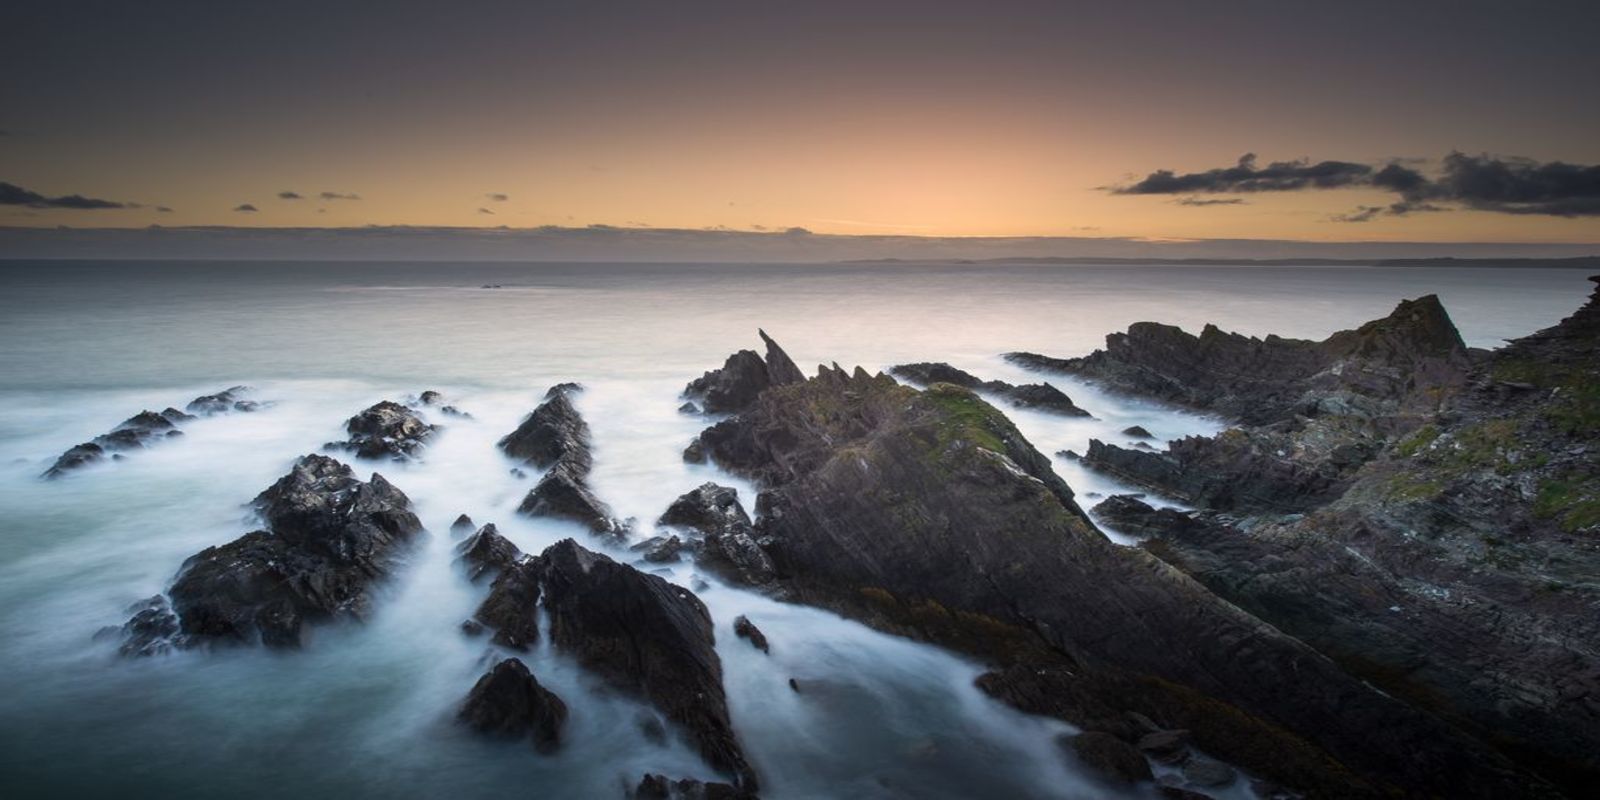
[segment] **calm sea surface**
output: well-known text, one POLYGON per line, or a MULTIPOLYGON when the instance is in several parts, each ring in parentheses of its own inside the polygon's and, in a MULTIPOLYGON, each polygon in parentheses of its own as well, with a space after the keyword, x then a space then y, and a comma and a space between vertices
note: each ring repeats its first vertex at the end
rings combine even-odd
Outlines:
MULTIPOLYGON (((18 262, 0 262, 0 797, 617 797, 644 772, 711 777, 683 743, 653 744, 638 731, 645 705, 607 691, 545 645, 525 660, 573 708, 565 747, 553 757, 464 735, 450 723, 454 708, 486 664, 485 644, 457 632, 484 592, 452 569, 448 522, 465 511, 533 552, 579 529, 512 514, 534 478, 518 480, 494 446, 555 382, 577 380, 589 388, 576 402, 594 429, 596 490, 623 515, 653 521, 674 497, 709 479, 737 486, 749 507, 754 487, 678 457, 703 422, 676 413, 682 386, 738 348, 760 349, 758 326, 774 336, 802 366, 831 362, 877 370, 905 361, 944 360, 989 379, 1036 380, 997 357, 1010 349, 1080 356, 1135 320, 1314 338, 1387 314, 1400 299, 1438 293, 1470 345, 1489 347, 1554 323, 1580 305, 1590 289, 1582 271, 1542 270, 1092 266, 18 262), (128 605, 163 590, 185 557, 251 530, 243 505, 303 455, 338 437, 344 419, 379 399, 399 399, 434 388, 475 418, 452 420, 418 465, 355 463, 362 475, 377 469, 409 495, 433 535, 390 586, 370 623, 316 628, 302 652, 239 650, 124 661, 92 634, 125 619, 128 605), (243 382, 273 406, 263 412, 194 421, 182 438, 51 483, 37 477, 60 452, 132 416, 243 382)), ((701 595, 714 615, 734 723, 770 798, 1108 797, 1063 757, 1052 739, 1068 726, 1012 712, 973 689, 978 663, 714 582, 701 595), (734 616, 748 614, 774 643, 769 657, 731 635, 734 616)), ((1105 395, 1072 381, 1049 377, 1097 418, 1078 421, 1006 409, 1041 452, 1076 449, 1138 423, 1163 438, 1218 430, 1216 421, 1105 395)), ((1056 467, 1080 496, 1122 488, 1058 458, 1056 467)), ((683 563, 667 577, 686 586, 695 570, 683 563)))

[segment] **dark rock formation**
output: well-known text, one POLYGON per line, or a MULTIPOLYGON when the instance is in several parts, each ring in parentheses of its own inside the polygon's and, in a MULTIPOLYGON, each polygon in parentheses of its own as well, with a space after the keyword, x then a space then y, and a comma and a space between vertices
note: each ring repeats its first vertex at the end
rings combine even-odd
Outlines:
POLYGON ((672 535, 654 537, 629 547, 630 551, 641 553, 644 560, 651 563, 664 563, 675 562, 679 560, 679 553, 684 549, 685 544, 678 536, 672 535))
POLYGON ((459 562, 463 564, 470 580, 475 582, 485 575, 495 575, 522 557, 521 551, 512 543, 499 534, 495 525, 491 523, 484 526, 470 537, 456 546, 455 551, 459 562))
POLYGON ((426 423, 409 407, 390 401, 380 401, 346 421, 347 440, 328 443, 324 449, 351 452, 357 457, 370 459, 387 458, 398 461, 411 460, 437 430, 437 426, 426 423))
POLYGON ((1029 368, 1081 376, 1115 390, 1213 412, 1249 424, 1265 424, 1320 411, 1370 415, 1435 411, 1441 399, 1461 387, 1470 356, 1439 300, 1433 295, 1402 302, 1390 316, 1316 342, 1268 336, 1264 340, 1225 332, 1210 324, 1197 337, 1172 326, 1143 321, 1106 338, 1106 349, 1078 359, 1059 359, 1028 353, 1010 353, 1006 358, 1029 368))
POLYGON ((200 396, 189 402, 186 407, 186 411, 193 415, 208 416, 233 412, 253 412, 261 408, 262 404, 244 397, 252 390, 245 386, 235 386, 215 394, 200 396))
MULTIPOLYGON (((260 643, 273 647, 298 647, 306 623, 341 618, 363 619, 369 612, 373 584, 391 573, 405 547, 422 529, 405 495, 378 474, 362 483, 346 465, 321 455, 303 456, 291 471, 251 503, 267 527, 225 545, 209 548, 188 559, 167 594, 180 625, 171 642, 183 648, 208 643, 260 643)), ((136 614, 124 651, 139 653, 160 649, 156 637, 148 637, 136 614)), ((164 635, 169 633, 164 625, 152 629, 164 635)))
POLYGON ((1088 417, 1089 413, 1075 405, 1067 395, 1048 383, 1022 385, 1020 386, 997 380, 984 381, 964 371, 942 362, 921 362, 895 366, 889 370, 892 375, 923 386, 929 386, 935 383, 948 383, 965 388, 993 393, 1004 397, 1017 407, 1035 409, 1071 416, 1088 417))
POLYGON ((468 514, 463 513, 457 517, 455 521, 451 524, 450 529, 452 536, 457 537, 464 536, 473 532, 477 527, 468 514))
MULTIPOLYGON (((1247 507, 1207 502, 1200 513, 1181 513, 1118 500, 1095 510, 1119 529, 1152 537, 1143 546, 1240 607, 1307 643, 1387 693, 1447 719, 1579 795, 1600 775, 1600 626, 1593 611, 1600 598, 1591 576, 1600 574, 1600 555, 1591 542, 1600 520, 1600 472, 1594 465, 1594 433, 1600 420, 1600 301, 1595 298, 1562 324, 1511 343, 1472 366, 1465 387, 1446 397, 1442 411, 1404 436, 1390 437, 1324 504, 1284 518, 1247 507)), ((1217 460, 1218 470, 1249 471, 1248 455, 1234 465, 1217 460)))
POLYGON ((527 494, 519 507, 520 512, 532 516, 561 518, 583 524, 596 534, 623 539, 631 528, 631 521, 616 520, 610 507, 593 493, 586 482, 593 463, 588 426, 571 402, 570 396, 582 390, 576 383, 562 383, 548 390, 545 401, 511 434, 500 440, 498 446, 510 456, 547 471, 536 486, 527 494))
POLYGON ((733 628, 737 637, 748 640, 752 646, 765 653, 770 653, 769 643, 764 633, 744 615, 739 615, 734 619, 733 628))
POLYGON ((742 350, 729 357, 722 368, 707 372, 704 376, 689 383, 682 394, 687 399, 698 400, 705 413, 735 413, 750 405, 760 393, 771 387, 801 382, 806 378, 788 355, 763 331, 757 331, 766 346, 766 358, 750 350, 742 350))
POLYGON ((547 399, 510 434, 500 440, 498 446, 508 455, 540 469, 547 469, 560 462, 567 463, 578 472, 586 476, 592 465, 589 427, 569 399, 570 392, 558 391, 559 386, 551 389, 547 394, 547 399))
POLYGON ((541 562, 535 557, 524 557, 504 567, 493 582, 489 593, 474 613, 473 621, 495 631, 492 641, 498 645, 513 650, 524 651, 539 640, 538 602, 541 595, 541 562))
POLYGON ((731 784, 716 782, 704 782, 693 779, 681 779, 674 781, 660 774, 647 774, 631 794, 632 800, 758 800, 757 795, 731 784))
POLYGON ((1149 439, 1153 438, 1152 434, 1142 426, 1134 425, 1120 431, 1125 435, 1135 438, 1142 439, 1149 439))
POLYGON ((750 518, 740 503, 735 489, 708 482, 677 499, 657 521, 658 525, 684 529, 700 534, 694 546, 699 563, 726 579, 750 585, 758 585, 768 582, 773 574, 772 562, 755 538, 754 529, 750 518))
POLYGON ((1154 779, 1149 764, 1137 748, 1108 733, 1090 731, 1061 739, 1063 744, 1075 757, 1078 761, 1100 775, 1117 783, 1132 783, 1154 779))
POLYGON ((460 722, 481 733, 504 738, 530 738, 538 752, 553 752, 559 745, 561 728, 568 715, 567 705, 556 695, 542 686, 522 662, 515 658, 508 658, 498 663, 474 685, 457 715, 460 722))
POLYGON ((702 603, 687 590, 582 548, 569 538, 550 547, 539 558, 545 605, 550 617, 552 643, 573 655, 582 666, 617 688, 641 694, 683 729, 709 764, 734 776, 737 786, 753 792, 758 782, 733 733, 722 685, 722 668, 715 650, 711 618, 702 603))
POLYGON ((794 599, 822 604, 862 620, 1021 667, 996 673, 985 688, 1026 709, 1079 721, 1113 698, 1170 726, 1188 728, 1207 751, 1325 796, 1358 796, 1375 791, 1350 771, 1369 776, 1375 784, 1482 797, 1512 791, 1536 795, 1549 789, 1478 742, 1366 685, 1305 645, 1244 613, 1145 553, 1113 545, 1089 524, 1068 489, 1004 416, 967 390, 940 383, 920 393, 884 377, 824 368, 814 380, 766 391, 745 411, 706 430, 700 440, 719 465, 762 483, 760 536, 784 590, 794 599))
POLYGON ((694 402, 685 402, 678 407, 678 412, 687 415, 698 415, 702 413, 702 411, 694 402))

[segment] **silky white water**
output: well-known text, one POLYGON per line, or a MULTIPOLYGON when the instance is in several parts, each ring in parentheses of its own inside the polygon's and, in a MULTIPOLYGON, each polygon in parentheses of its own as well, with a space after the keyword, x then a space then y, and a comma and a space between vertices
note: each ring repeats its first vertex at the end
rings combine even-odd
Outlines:
MULTIPOLYGON (((456 706, 488 662, 487 644, 457 630, 484 594, 453 567, 448 523, 464 511, 533 553, 564 536, 598 548, 578 527, 512 513, 537 475, 519 480, 494 446, 556 381, 577 380, 588 388, 576 401, 594 431, 594 490, 624 515, 649 523, 678 495, 709 479, 736 486, 749 509, 755 488, 710 467, 683 464, 680 451, 706 421, 676 413, 682 386, 738 348, 761 348, 754 329, 764 326, 803 367, 825 361, 877 370, 906 361, 945 360, 987 379, 1038 380, 997 357, 1010 349, 1079 356, 1137 319, 1316 338, 1385 314, 1401 299, 1438 292, 1470 345, 1484 346, 1552 324, 1580 304, 1588 289, 1582 272, 1555 270, 878 265, 673 265, 110 263, 0 262, 0 793, 7 797, 615 797, 646 772, 713 777, 687 746, 651 742, 637 724, 649 706, 605 689, 544 643, 523 659, 572 709, 563 747, 554 757, 470 736, 450 723, 456 706), (305 454, 340 436, 343 420, 378 399, 398 399, 435 388, 474 419, 432 418, 446 427, 417 464, 352 462, 363 477, 377 470, 407 493, 431 535, 384 591, 371 621, 315 628, 300 652, 235 649, 126 661, 93 633, 124 621, 129 604, 161 591, 187 556, 253 529, 244 505, 305 454), (184 436, 53 482, 37 479, 57 454, 145 408, 158 410, 242 382, 271 408, 190 422, 184 436)), ((973 688, 980 663, 714 581, 699 594, 713 613, 734 726, 770 797, 1104 797, 1113 794, 1066 760, 1053 740, 1067 725, 1010 711, 973 688), (746 613, 773 642, 768 656, 731 635, 731 620, 746 613)), ((1162 439, 1217 430, 1218 422, 1114 396, 1050 375, 1094 420, 1005 409, 1040 451, 1083 450, 1091 436, 1125 443, 1119 430, 1138 423, 1162 439)), ((1124 488, 1057 457, 1056 467, 1086 505, 1124 488)), ((697 572, 684 562, 665 576, 686 587, 697 572)))

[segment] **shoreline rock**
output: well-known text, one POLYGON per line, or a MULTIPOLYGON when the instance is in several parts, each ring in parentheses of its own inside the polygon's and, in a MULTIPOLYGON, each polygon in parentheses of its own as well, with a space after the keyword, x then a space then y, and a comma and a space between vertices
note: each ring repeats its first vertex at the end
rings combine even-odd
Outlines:
POLYGON ((535 750, 541 753, 552 753, 559 747, 561 730, 568 716, 568 707, 560 697, 544 687, 519 659, 508 658, 499 662, 477 681, 458 712, 457 720, 481 734, 510 739, 530 738, 535 750))
POLYGON ((1074 417, 1090 417, 1090 413, 1075 405, 1067 395, 1049 383, 1017 385, 997 380, 984 381, 969 373, 942 362, 921 362, 898 365, 890 368, 890 374, 925 387, 938 383, 948 383, 968 389, 985 391, 1004 397, 1017 408, 1034 409, 1074 417))
POLYGON ((349 419, 345 425, 348 438, 342 441, 330 442, 324 446, 325 450, 350 452, 359 458, 370 459, 387 458, 400 463, 413 460, 439 428, 425 422, 411 409, 396 402, 385 400, 370 406, 349 419))
POLYGON ((249 391, 247 387, 237 386, 216 394, 198 397, 188 403, 185 411, 170 407, 158 412, 144 410, 120 423, 110 431, 91 440, 74 446, 62 453, 40 477, 47 480, 57 479, 75 470, 108 459, 121 460, 126 452, 141 450, 167 439, 184 435, 179 426, 201 417, 234 412, 249 413, 264 407, 260 402, 243 399, 242 395, 249 391))

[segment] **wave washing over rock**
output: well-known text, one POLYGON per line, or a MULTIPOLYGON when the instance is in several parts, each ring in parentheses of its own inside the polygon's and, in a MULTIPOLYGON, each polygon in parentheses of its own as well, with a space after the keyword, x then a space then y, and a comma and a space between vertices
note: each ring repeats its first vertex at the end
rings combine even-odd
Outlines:
POLYGON ((274 412, 232 416, 255 408, 233 389, 113 430, 144 448, 180 425, 211 426, 179 447, 157 447, 121 468, 41 481, 39 459, 17 465, 18 489, 0 489, 20 525, 103 526, 94 543, 22 551, 21 565, 74 576, 0 630, 70 682, 31 671, 32 691, 6 691, 2 717, 38 731, 10 783, 94 794, 94 778, 44 772, 53 746, 128 766, 133 793, 435 796, 756 797, 1282 798, 1582 796, 1600 772, 1600 631, 1595 630, 1599 472, 1594 468, 1600 293, 1563 322, 1493 350, 1469 347, 1437 297, 1404 301, 1387 317, 1314 341, 1139 323, 1084 358, 1019 355, 971 365, 925 341, 885 350, 872 367, 802 369, 771 335, 678 390, 702 366, 622 379, 576 359, 490 387, 439 383, 445 394, 333 381, 262 384, 274 412), (75 713, 85 724, 58 739, 54 727, 75 713), (1066 445, 1084 452, 1070 463, 1045 454, 1066 445))

